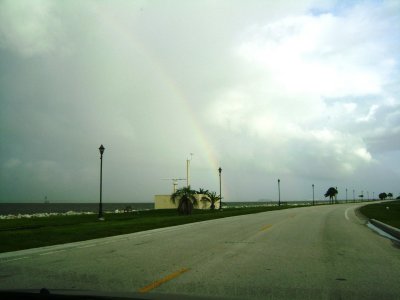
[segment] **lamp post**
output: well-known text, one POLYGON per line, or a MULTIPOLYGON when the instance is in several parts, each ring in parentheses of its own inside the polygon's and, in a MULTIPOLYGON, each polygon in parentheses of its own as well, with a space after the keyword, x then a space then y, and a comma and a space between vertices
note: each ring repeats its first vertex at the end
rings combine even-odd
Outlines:
POLYGON ((221 175, 222 169, 220 166, 218 170, 219 174, 219 192, 220 204, 219 208, 221 211, 222 207, 222 200, 221 185, 221 175))
POLYGON ((355 204, 355 190, 353 188, 353 201, 355 204))
POLYGON ((280 206, 280 179, 278 179, 278 206, 280 206))
POLYGON ((313 207, 315 205, 314 194, 314 184, 312 184, 312 188, 313 200, 313 207))
POLYGON ((346 204, 348 199, 348 193, 347 195, 348 189, 346 187, 346 204))
POLYGON ((103 154, 105 149, 103 145, 102 144, 99 148, 100 154, 101 154, 100 158, 101 162, 100 167, 100 195, 99 210, 99 214, 98 216, 99 220, 104 220, 103 216, 102 205, 102 164, 103 154))

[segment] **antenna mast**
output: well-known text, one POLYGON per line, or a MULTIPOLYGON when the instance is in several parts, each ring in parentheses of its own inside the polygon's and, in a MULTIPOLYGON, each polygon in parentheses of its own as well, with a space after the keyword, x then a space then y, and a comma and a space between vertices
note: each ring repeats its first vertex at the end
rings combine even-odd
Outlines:
POLYGON ((189 170, 190 162, 192 159, 193 153, 190 153, 190 159, 187 159, 186 162, 186 175, 187 187, 189 187, 190 183, 189 174, 189 170))

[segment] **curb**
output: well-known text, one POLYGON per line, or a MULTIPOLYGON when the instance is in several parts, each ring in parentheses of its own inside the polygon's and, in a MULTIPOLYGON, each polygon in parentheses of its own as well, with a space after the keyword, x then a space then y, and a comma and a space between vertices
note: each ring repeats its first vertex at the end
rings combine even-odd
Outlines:
POLYGON ((396 228, 384 223, 374 219, 370 219, 369 222, 380 229, 394 237, 400 240, 400 229, 396 228))

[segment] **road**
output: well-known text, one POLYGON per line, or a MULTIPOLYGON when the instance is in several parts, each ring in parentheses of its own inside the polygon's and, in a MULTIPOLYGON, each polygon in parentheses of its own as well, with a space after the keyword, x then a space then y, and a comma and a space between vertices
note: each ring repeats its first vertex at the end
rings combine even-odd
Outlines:
POLYGON ((355 209, 359 204, 342 204, 297 208, 214 220, 89 241, 0 254, 0 289, 25 288, 79 289, 99 291, 119 291, 149 295, 156 293, 194 295, 249 299, 400 299, 400 250, 389 240, 380 236, 365 226, 365 222, 356 216, 355 209))

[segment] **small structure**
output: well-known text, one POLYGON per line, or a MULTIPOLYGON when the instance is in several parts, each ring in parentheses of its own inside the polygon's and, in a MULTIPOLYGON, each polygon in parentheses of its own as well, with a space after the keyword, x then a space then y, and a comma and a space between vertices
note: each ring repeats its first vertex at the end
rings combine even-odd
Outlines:
MULTIPOLYGON (((171 199, 171 195, 155 195, 155 209, 177 209, 180 201, 176 201, 176 203, 173 203, 171 199)), ((210 209, 211 204, 210 201, 204 200, 201 199, 207 195, 201 194, 196 194, 195 196, 197 200, 197 202, 194 206, 195 209, 210 209)), ((219 202, 218 200, 215 204, 216 207, 219 207, 219 202)))

